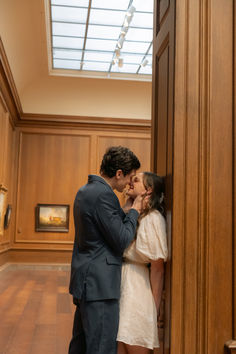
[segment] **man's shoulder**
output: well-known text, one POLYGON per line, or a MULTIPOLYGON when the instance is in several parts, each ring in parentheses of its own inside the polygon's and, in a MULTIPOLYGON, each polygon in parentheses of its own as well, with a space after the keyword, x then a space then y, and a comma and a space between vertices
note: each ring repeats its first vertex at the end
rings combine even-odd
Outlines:
POLYGON ((96 191, 99 193, 101 191, 106 192, 114 194, 113 190, 112 189, 108 184, 102 177, 95 175, 89 175, 87 184, 86 184, 79 189, 79 193, 81 190, 81 192, 89 190, 96 191))
POLYGON ((88 183, 82 186, 78 191, 75 199, 84 199, 91 198, 94 200, 98 198, 104 199, 105 198, 112 199, 117 198, 113 190, 112 189, 106 182, 103 178, 96 175, 89 175, 88 182, 88 183))

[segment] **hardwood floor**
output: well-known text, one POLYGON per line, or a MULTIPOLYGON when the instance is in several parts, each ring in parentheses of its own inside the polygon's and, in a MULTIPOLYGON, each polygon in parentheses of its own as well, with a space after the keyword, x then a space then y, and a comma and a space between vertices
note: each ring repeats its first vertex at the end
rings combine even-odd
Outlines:
POLYGON ((65 270, 47 269, 43 269, 32 268, 3 270, 0 273, 0 354, 64 354, 68 352, 68 347, 71 336, 74 308, 71 297, 68 293, 69 271, 65 270))

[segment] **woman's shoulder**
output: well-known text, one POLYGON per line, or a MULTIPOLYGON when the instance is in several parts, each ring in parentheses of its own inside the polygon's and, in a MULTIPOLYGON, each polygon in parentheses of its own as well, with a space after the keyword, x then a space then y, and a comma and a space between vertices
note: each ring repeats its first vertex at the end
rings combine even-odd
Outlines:
POLYGON ((155 260, 159 258, 163 258, 165 261, 167 257, 167 249, 166 226, 165 219, 163 216, 158 210, 152 210, 145 216, 141 220, 140 225, 137 232, 136 247, 138 252, 146 255, 150 260, 155 260))
POLYGON ((156 210, 152 210, 146 215, 141 219, 141 223, 143 221, 144 225, 145 223, 154 222, 158 222, 165 223, 165 219, 163 215, 162 216, 161 212, 155 209, 156 210))
POLYGON ((141 230, 151 231, 155 231, 155 233, 158 229, 158 233, 165 235, 166 231, 166 221, 163 215, 157 210, 152 210, 145 216, 141 219, 140 226, 141 230))

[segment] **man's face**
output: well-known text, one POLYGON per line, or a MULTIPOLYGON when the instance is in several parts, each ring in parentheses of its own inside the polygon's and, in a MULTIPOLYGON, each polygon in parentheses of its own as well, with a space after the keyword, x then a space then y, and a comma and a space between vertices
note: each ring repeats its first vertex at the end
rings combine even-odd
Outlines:
POLYGON ((136 170, 132 170, 130 173, 125 176, 124 175, 121 169, 116 172, 116 182, 115 189, 119 192, 123 192, 126 186, 132 182, 132 178, 136 175, 136 170))
POLYGON ((143 173, 139 172, 141 173, 139 173, 133 177, 132 181, 130 184, 129 189, 128 189, 126 194, 133 199, 135 199, 137 196, 142 194, 146 192, 146 189, 144 185, 143 178, 143 173))

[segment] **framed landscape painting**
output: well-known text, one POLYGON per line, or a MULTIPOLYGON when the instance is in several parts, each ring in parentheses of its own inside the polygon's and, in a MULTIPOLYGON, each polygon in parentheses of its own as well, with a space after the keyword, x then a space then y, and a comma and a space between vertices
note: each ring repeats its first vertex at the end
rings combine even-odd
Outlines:
POLYGON ((7 200, 7 188, 0 184, 0 235, 3 235, 4 231, 4 222, 6 210, 7 200))
POLYGON ((40 232, 68 232, 69 230, 69 205, 59 204, 37 204, 36 209, 35 227, 35 231, 40 232))

